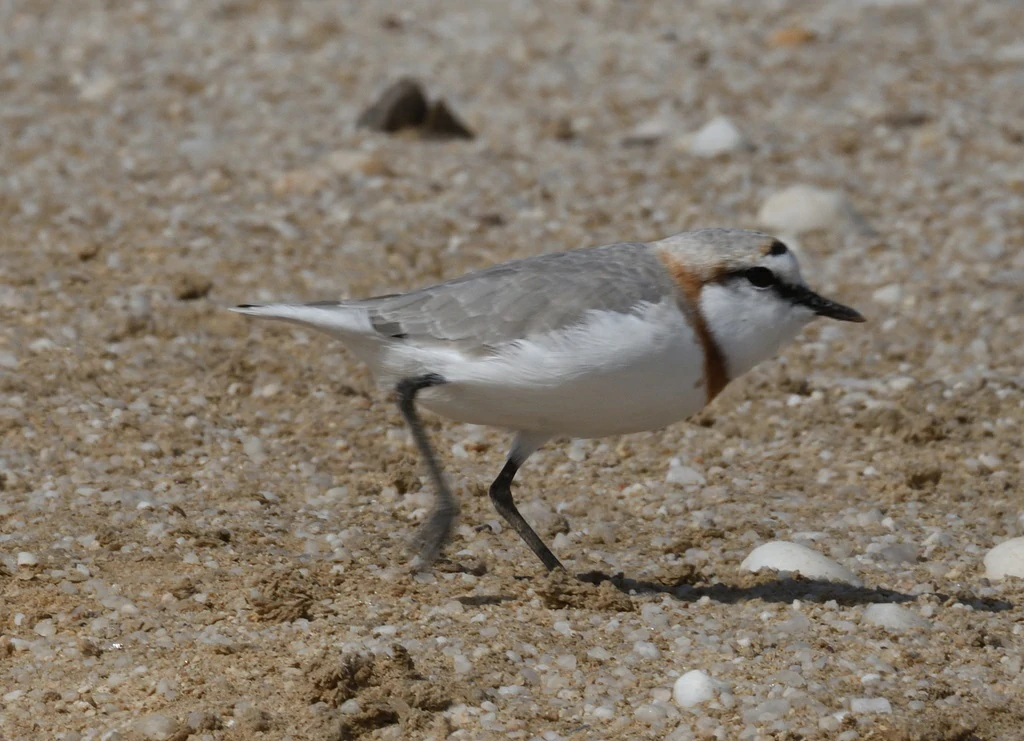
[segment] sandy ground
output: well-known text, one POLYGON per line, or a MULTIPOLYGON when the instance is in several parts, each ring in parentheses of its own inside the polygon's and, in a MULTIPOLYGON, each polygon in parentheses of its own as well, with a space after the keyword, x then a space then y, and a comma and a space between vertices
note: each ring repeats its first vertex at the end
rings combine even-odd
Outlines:
POLYGON ((1024 387, 1024 6, 1009 2, 483 2, 135 2, 0 0, 0 738, 15 739, 673 738, 1024 739, 1024 582, 986 580, 982 556, 999 541, 1022 535, 1024 387), (758 226, 758 211, 770 194, 799 183, 842 191, 851 209, 795 240, 811 283, 868 314, 868 325, 815 324, 778 358, 731 385, 699 418, 662 431, 603 441, 550 444, 521 473, 514 495, 572 572, 615 576, 598 587, 548 575, 492 510, 484 491, 504 460, 505 435, 430 419, 429 426, 464 507, 456 540, 433 574, 409 576, 407 546, 431 499, 396 408, 340 346, 308 332, 245 321, 220 307, 245 300, 348 297, 407 289, 508 258, 711 225, 758 226), (355 129, 356 117, 401 74, 415 74, 478 134, 473 141, 438 142, 355 129), (802 541, 857 572, 864 587, 747 574, 738 565, 753 548, 772 539, 802 541), (694 156, 679 141, 718 115, 727 115, 753 145, 713 159, 694 156), (715 698, 689 711, 670 698, 676 676, 697 668, 716 680, 715 698), (898 603, 914 614, 919 627, 886 630, 863 617, 872 603, 898 603), (701 475, 690 487, 665 481, 672 457, 701 475), (623 139, 645 122, 655 141, 628 147, 623 139))

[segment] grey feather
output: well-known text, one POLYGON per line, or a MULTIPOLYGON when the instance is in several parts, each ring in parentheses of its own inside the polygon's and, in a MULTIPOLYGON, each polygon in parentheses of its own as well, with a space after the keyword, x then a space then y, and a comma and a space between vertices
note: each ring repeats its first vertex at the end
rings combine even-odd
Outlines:
POLYGON ((590 311, 629 312, 641 304, 659 302, 678 293, 677 287, 648 244, 620 243, 537 256, 493 266, 443 283, 404 294, 343 302, 339 305, 367 310, 375 330, 385 336, 419 342, 452 343, 465 350, 491 351, 505 344, 576 324, 590 311))

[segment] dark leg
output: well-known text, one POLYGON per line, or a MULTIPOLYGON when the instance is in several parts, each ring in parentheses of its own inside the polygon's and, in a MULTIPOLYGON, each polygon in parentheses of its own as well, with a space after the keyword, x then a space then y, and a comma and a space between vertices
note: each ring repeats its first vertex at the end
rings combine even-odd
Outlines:
POLYGON ((548 570, 560 569, 564 570, 563 566, 523 517, 516 507, 511 492, 511 483, 516 474, 521 463, 516 461, 514 457, 510 457, 500 473, 490 487, 490 497, 497 511, 519 535, 543 563, 548 570))
POLYGON ((458 511, 458 505, 445 480, 439 464, 425 432, 414 402, 417 393, 423 389, 444 384, 446 379, 436 374, 427 374, 422 376, 402 380, 396 387, 399 408, 411 432, 414 441, 425 463, 436 492, 435 503, 417 537, 421 566, 427 567, 436 559, 451 533, 458 511))

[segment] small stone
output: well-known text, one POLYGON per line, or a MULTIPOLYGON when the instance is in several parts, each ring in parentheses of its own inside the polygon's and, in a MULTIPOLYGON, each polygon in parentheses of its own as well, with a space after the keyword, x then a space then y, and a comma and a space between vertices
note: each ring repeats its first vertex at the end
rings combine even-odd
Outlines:
POLYGON ((765 226, 781 233, 793 235, 835 227, 852 214, 852 208, 843 194, 838 191, 818 188, 810 185, 798 184, 772 194, 764 202, 758 214, 757 220, 765 226))
POLYGON ((874 291, 871 298, 877 303, 888 306, 892 306, 898 304, 902 297, 902 287, 898 284, 890 284, 874 291))
POLYGON ((707 674, 700 670, 692 670, 678 677, 673 687, 673 698, 677 705, 683 708, 692 708, 713 698, 715 693, 715 681, 707 674))
POLYGON ((669 134, 670 128, 668 123, 663 117, 657 117, 639 123, 627 134, 622 139, 622 144, 627 147, 652 146, 669 134))
POLYGON ((1019 41, 1004 45, 995 50, 993 57, 996 61, 1005 63, 1016 64, 1024 63, 1024 41, 1019 41))
POLYGON ((633 646, 633 653, 644 659, 657 659, 661 657, 661 651, 654 643, 647 641, 636 641, 633 646))
POLYGON ((154 713, 136 720, 133 724, 134 729, 146 738, 155 741, 160 741, 167 739, 178 731, 178 723, 174 718, 158 713, 154 713))
POLYGON ((789 618, 775 626, 779 632, 790 635, 794 635, 806 632, 811 628, 811 621, 805 614, 799 611, 793 611, 789 618))
POLYGON ((896 604, 886 603, 868 605, 864 612, 863 619, 866 623, 894 631, 900 631, 918 628, 929 628, 932 624, 926 619, 908 609, 896 604))
POLYGON ((916 563, 918 559, 918 547, 911 543, 896 543, 882 548, 879 552, 880 556, 887 561, 895 564, 916 563))
POLYGON ((285 172, 276 178, 272 186, 273 193, 280 196, 293 194, 305 196, 309 196, 314 194, 325 187, 329 181, 329 172, 316 168, 302 168, 285 172))
POLYGON ((875 714, 882 713, 887 714, 892 712, 891 703, 885 698, 852 698, 850 702, 850 708, 852 713, 859 714, 875 714))
POLYGON ((985 573, 987 578, 994 580, 1000 580, 1010 576, 1024 579, 1024 537, 1017 537, 998 544, 986 553, 984 559, 985 573))
POLYGON ((243 450, 253 463, 258 465, 262 463, 266 460, 266 455, 264 446, 261 439, 254 436, 247 438, 243 444, 243 450))
POLYGON ((39 353, 51 351, 57 349, 58 345, 52 340, 45 337, 41 337, 31 342, 28 347, 32 353, 39 353))
POLYGON ((394 133, 407 128, 417 128, 425 138, 442 139, 473 139, 474 134, 451 109, 443 99, 430 104, 422 86, 416 79, 406 77, 399 80, 386 90, 377 101, 360 115, 357 121, 357 127, 388 133, 394 133))
POLYGON ((420 129, 424 137, 436 139, 473 139, 475 136, 471 129, 455 114, 444 100, 438 100, 432 104, 420 129))
POLYGON ((778 571, 797 572, 806 578, 843 582, 855 586, 862 586, 863 582, 851 571, 840 564, 810 548, 799 544, 785 541, 772 541, 758 547, 747 556, 741 564, 741 568, 755 573, 766 568, 778 571))
POLYGON ((666 476, 666 482, 683 486, 703 486, 706 482, 705 477, 694 469, 689 467, 678 464, 678 460, 673 458, 673 465, 671 465, 666 476))
POLYGON ((16 355, 12 352, 4 350, 0 352, 0 368, 9 369, 13 370, 17 368, 19 364, 19 361, 16 355))
POLYGON ((695 156, 706 158, 711 158, 730 153, 753 150, 752 146, 742 133, 728 117, 720 116, 710 121, 697 131, 680 139, 679 145, 686 151, 695 156))
POLYGON ((661 723, 667 718, 667 714, 665 710, 659 706, 654 704, 644 704, 637 708, 634 715, 638 721, 650 725, 655 725, 661 723))
POLYGON ((393 133, 402 129, 421 125, 426 119, 428 111, 428 102, 424 89, 418 81, 412 78, 407 77, 398 80, 385 90, 378 100, 360 114, 357 123, 357 127, 388 133, 393 133))
POLYGON ((173 294, 178 300, 187 301, 205 298, 213 287, 213 281, 207 276, 196 272, 188 271, 178 274, 172 278, 171 289, 173 294))
POLYGON ((37 622, 33 627, 34 632, 43 637, 53 637, 56 633, 56 628, 52 619, 44 619, 37 622))
POLYGON ((813 30, 800 26, 791 26, 778 29, 772 32, 768 38, 768 44, 773 47, 793 47, 803 45, 812 42, 817 38, 817 34, 813 30))
POLYGON ((341 175, 359 174, 367 176, 392 176, 394 173, 380 155, 356 150, 349 150, 339 149, 329 154, 326 159, 327 166, 333 171, 341 175))
POLYGON ((25 551, 17 553, 17 565, 20 567, 32 567, 38 565, 38 557, 33 553, 25 551))

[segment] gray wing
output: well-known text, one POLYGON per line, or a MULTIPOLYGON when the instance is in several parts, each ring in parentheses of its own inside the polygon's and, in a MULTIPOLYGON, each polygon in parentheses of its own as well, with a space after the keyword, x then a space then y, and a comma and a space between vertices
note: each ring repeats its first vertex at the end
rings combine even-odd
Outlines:
POLYGON ((368 310, 373 327, 383 335, 411 341, 453 343, 465 350, 487 352, 507 343, 577 324, 586 312, 594 309, 627 313, 643 302, 656 303, 677 294, 677 287, 650 248, 642 243, 621 243, 538 256, 498 265, 443 283, 408 293, 343 303, 368 310))

